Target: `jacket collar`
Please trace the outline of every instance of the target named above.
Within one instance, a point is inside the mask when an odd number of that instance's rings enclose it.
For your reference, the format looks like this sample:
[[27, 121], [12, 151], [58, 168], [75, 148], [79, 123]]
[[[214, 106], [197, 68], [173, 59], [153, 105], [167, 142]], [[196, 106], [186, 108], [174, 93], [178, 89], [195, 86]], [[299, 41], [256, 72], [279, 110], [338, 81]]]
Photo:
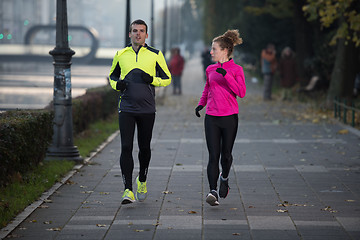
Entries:
[[[145, 43], [144, 47], [143, 45], [140, 45], [140, 46], [138, 50], [138, 53], [142, 47], [148, 48], [147, 47], [149, 46]], [[132, 49], [132, 44], [131, 43], [126, 46], [134, 51], [133, 47]]]
[[230, 58], [229, 61], [227, 61], [221, 64], [220, 62], [217, 62], [217, 64], [223, 66], [232, 65], [234, 62], [232, 58]]

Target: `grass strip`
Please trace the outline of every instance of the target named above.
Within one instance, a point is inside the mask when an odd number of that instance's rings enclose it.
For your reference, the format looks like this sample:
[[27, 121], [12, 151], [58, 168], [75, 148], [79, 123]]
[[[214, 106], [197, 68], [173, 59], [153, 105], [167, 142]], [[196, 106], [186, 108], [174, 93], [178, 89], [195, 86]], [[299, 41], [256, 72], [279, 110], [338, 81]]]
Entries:
[[92, 151], [96, 150], [96, 148], [108, 138], [113, 133], [118, 130], [118, 121], [117, 114], [111, 116], [106, 120], [98, 121], [90, 125], [88, 129], [77, 135], [74, 139], [74, 145], [77, 146], [81, 156], [85, 158], [89, 156]]
[[4, 188], [0, 188], [0, 227], [4, 227], [8, 222], [29, 205], [40, 197], [42, 193], [50, 188], [66, 174], [72, 169], [75, 163], [68, 161], [49, 161], [41, 164], [32, 171], [22, 176], [18, 174], [12, 183]]

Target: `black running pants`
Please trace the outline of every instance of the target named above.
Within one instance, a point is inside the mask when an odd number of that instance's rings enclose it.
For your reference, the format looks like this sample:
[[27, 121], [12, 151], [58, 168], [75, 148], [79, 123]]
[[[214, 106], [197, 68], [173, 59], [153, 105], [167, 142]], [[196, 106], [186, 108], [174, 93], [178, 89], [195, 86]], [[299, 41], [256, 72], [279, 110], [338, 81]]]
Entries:
[[237, 132], [238, 126], [238, 114], [227, 116], [217, 116], [205, 115], [205, 133], [208, 151], [209, 153], [209, 160], [207, 168], [208, 179], [210, 187], [210, 190], [217, 190], [217, 183], [219, 176], [220, 172], [219, 167], [219, 159], [220, 159], [222, 170], [222, 174], [223, 178], [227, 178], [229, 174], [233, 159], [232, 155], [232, 151]]
[[150, 146], [152, 135], [153, 128], [155, 120], [155, 113], [149, 114], [139, 114], [135, 113], [119, 112], [119, 124], [121, 140], [121, 145], [120, 166], [125, 187], [125, 189], [129, 189], [132, 190], [132, 175], [134, 167], [134, 162], [132, 154], [133, 148], [134, 136], [135, 130], [135, 126], [137, 126], [137, 137], [139, 149], [138, 157], [140, 166], [139, 179], [142, 182], [146, 181], [147, 173], [151, 157], [151, 151]]

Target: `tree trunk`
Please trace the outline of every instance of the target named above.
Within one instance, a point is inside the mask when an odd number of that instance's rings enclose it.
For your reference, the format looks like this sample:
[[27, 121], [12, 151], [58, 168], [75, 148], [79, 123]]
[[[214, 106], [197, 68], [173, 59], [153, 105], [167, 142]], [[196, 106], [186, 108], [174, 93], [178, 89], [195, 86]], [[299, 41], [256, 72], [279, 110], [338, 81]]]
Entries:
[[313, 55], [312, 44], [312, 27], [310, 23], [306, 19], [303, 12], [302, 8], [306, 2], [302, 0], [294, 1], [294, 21], [295, 29], [294, 27], [296, 43], [296, 57], [297, 63], [298, 75], [300, 79], [300, 85], [305, 85], [309, 82], [306, 78], [306, 73], [304, 63], [306, 59]]
[[360, 62], [359, 59], [359, 55], [360, 49], [355, 47], [354, 43], [349, 41], [346, 45], [345, 39], [340, 39], [338, 42], [336, 56], [335, 64], [332, 73], [331, 77], [330, 86], [327, 95], [327, 106], [331, 107], [334, 98], [337, 97], [347, 98], [351, 98], [353, 93], [354, 83], [355, 78], [357, 71], [359, 71], [358, 67]]

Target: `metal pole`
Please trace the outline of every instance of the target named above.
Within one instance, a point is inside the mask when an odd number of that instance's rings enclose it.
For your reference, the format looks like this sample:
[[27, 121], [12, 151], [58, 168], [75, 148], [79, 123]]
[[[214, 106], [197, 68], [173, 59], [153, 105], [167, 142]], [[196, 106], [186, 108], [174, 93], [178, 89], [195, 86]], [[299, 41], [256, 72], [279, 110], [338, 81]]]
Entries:
[[56, 159], [67, 160], [82, 161], [78, 149], [73, 144], [73, 133], [72, 110], [71, 83], [71, 59], [75, 52], [69, 48], [68, 39], [67, 8], [66, 0], [57, 0], [56, 11], [56, 47], [48, 53], [54, 58], [53, 66], [54, 64], [54, 91], [53, 98], [54, 110], [53, 131], [54, 131], [52, 144], [48, 149], [46, 160], [52, 160]]
[[155, 47], [154, 46], [154, 39], [155, 35], [154, 24], [154, 0], [151, 0], [151, 44], [150, 42], [151, 46]]
[[343, 117], [343, 121], [346, 125], [347, 123], [347, 105], [346, 107], [347, 102], [346, 99], [343, 100], [344, 108], [343, 115], [344, 113]]
[[167, 0], [163, 0], [165, 1], [164, 9], [163, 26], [163, 43], [162, 43], [163, 45], [162, 50], [164, 55], [166, 55], [167, 48], [166, 50], [167, 44], [167, 35], [166, 37], [167, 33]]
[[126, 15], [126, 26], [125, 30], [126, 28], [125, 39], [125, 47], [129, 45], [130, 43], [129, 35], [130, 27], [130, 0], [127, 0]]

